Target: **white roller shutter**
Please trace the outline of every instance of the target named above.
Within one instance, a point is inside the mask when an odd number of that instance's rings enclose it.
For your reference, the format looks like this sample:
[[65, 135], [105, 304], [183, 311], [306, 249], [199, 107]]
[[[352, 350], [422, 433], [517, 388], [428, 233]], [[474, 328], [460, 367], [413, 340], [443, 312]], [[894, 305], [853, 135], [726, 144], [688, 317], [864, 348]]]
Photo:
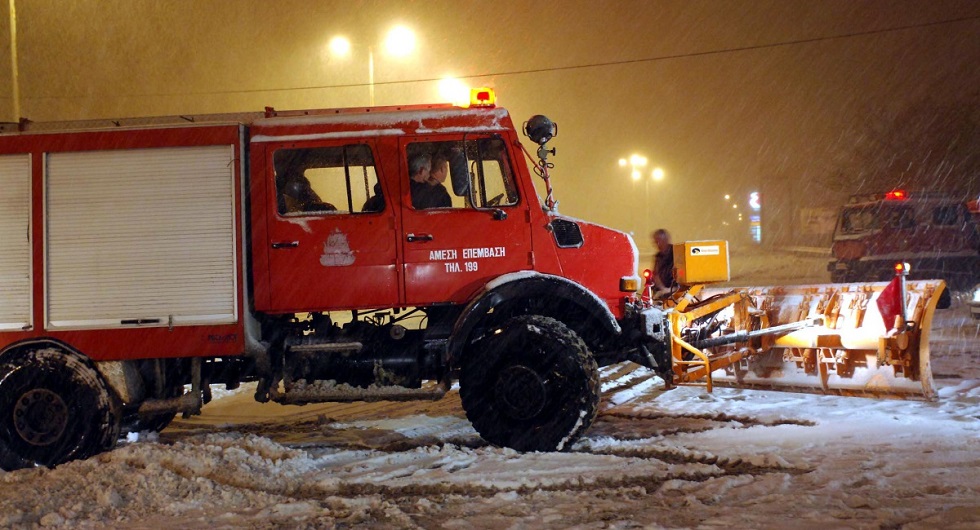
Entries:
[[48, 154], [46, 159], [47, 257], [47, 318], [49, 327], [102, 327], [162, 324], [166, 325], [227, 323], [236, 321], [236, 294], [233, 171], [233, 147], [229, 145]]
[[31, 241], [30, 223], [31, 199], [30, 188], [31, 178], [30, 155], [26, 154], [0, 156], [0, 330], [22, 329], [31, 323]]

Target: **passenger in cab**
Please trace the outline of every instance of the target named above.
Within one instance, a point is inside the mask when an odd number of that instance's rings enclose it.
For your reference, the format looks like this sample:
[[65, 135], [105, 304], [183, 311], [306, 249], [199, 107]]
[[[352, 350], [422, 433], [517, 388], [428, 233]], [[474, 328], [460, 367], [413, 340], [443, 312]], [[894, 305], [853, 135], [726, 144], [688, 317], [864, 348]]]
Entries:
[[[451, 207], [451, 200], [444, 186], [439, 181], [434, 179], [432, 174], [433, 160], [430, 154], [419, 154], [409, 160], [409, 167], [410, 189], [413, 208], [417, 210], [440, 207]], [[445, 181], [445, 173], [440, 177]], [[446, 159], [442, 159], [443, 167]]]

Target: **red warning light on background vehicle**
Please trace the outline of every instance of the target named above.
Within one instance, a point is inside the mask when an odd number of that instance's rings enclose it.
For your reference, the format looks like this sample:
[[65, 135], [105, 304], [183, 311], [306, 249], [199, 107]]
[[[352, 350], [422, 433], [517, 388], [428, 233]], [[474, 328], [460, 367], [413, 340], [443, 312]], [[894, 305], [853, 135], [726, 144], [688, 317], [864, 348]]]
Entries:
[[886, 193], [885, 198], [887, 200], [908, 200], [908, 195], [906, 191], [901, 189], [896, 189]]

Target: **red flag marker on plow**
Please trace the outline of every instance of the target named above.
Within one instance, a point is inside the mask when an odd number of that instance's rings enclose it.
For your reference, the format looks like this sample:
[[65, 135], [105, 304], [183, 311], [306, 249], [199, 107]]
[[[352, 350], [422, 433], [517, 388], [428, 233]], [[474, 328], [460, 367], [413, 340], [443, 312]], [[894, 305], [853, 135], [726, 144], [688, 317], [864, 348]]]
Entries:
[[902, 317], [902, 325], [904, 326], [906, 321], [905, 308], [905, 291], [904, 280], [909, 271], [909, 265], [906, 263], [897, 263], [895, 267], [896, 274], [889, 284], [880, 293], [876, 303], [884, 323], [885, 329], [891, 329], [895, 324], [895, 320], [898, 315]]

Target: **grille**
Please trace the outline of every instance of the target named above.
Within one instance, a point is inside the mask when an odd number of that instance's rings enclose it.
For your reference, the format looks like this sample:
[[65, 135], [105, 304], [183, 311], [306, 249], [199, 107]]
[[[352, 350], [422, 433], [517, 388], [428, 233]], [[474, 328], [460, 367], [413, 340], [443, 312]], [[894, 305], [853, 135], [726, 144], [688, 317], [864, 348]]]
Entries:
[[576, 248], [581, 247], [584, 241], [579, 225], [574, 222], [562, 219], [554, 219], [550, 224], [557, 244], [559, 248]]

